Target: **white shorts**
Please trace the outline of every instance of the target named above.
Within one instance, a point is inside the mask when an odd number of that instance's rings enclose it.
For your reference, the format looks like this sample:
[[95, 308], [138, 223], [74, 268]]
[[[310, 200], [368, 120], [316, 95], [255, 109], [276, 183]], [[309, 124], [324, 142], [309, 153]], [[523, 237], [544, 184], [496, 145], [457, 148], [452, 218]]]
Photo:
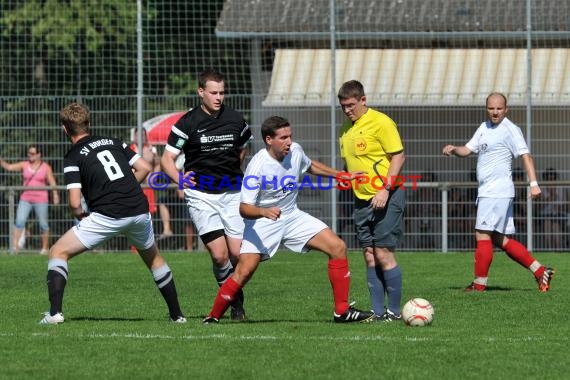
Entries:
[[200, 236], [213, 231], [223, 229], [226, 236], [242, 239], [244, 227], [244, 222], [239, 212], [240, 196], [240, 192], [229, 192], [218, 194], [213, 194], [207, 193], [193, 189], [184, 189], [184, 195], [190, 216]]
[[120, 234], [124, 234], [132, 245], [138, 249], [148, 249], [155, 243], [152, 221], [150, 213], [143, 214], [131, 217], [119, 218], [112, 218], [95, 212], [90, 214], [77, 223], [72, 229], [79, 240], [86, 248], [91, 249], [104, 242]]
[[279, 247], [281, 242], [293, 252], [302, 253], [309, 251], [306, 245], [308, 241], [321, 231], [328, 227], [325, 223], [305, 212], [298, 209], [287, 215], [281, 216], [278, 220], [274, 221], [267, 218], [261, 218], [253, 220], [245, 220], [245, 227], [240, 253], [257, 253], [262, 255], [262, 260], [266, 260], [270, 258], [275, 254]]
[[475, 229], [483, 231], [495, 231], [507, 235], [511, 235], [515, 233], [515, 228], [513, 214], [513, 198], [478, 198], [477, 203], [477, 215]]

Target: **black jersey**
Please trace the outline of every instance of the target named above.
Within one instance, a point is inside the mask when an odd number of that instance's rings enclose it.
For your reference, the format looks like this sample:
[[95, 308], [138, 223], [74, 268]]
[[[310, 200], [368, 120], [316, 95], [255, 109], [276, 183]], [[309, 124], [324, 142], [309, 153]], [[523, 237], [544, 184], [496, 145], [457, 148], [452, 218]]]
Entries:
[[196, 188], [205, 192], [214, 193], [221, 193], [232, 190], [240, 190], [243, 173], [240, 160], [240, 151], [245, 148], [251, 137], [251, 130], [239, 112], [222, 105], [220, 111], [214, 116], [209, 115], [199, 107], [194, 108], [185, 114], [173, 127], [168, 138], [167, 150], [176, 153], [182, 150], [185, 156], [185, 162], [184, 166], [185, 172], [194, 171], [197, 182]]
[[149, 212], [148, 202], [137, 180], [132, 171], [132, 165], [140, 156], [130, 149], [127, 145], [118, 139], [95, 136], [87, 136], [74, 144], [64, 157], [64, 178], [67, 188], [80, 188], [88, 206], [90, 212], [97, 212], [109, 217], [118, 218], [140, 215]]

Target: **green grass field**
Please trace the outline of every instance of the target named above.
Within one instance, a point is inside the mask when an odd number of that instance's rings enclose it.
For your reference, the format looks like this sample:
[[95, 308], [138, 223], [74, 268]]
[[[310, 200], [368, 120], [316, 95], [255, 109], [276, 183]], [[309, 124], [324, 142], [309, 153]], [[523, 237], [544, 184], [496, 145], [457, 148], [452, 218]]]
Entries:
[[[472, 254], [400, 253], [399, 259], [404, 275], [404, 300], [418, 296], [430, 300], [436, 309], [434, 323], [428, 327], [407, 327], [403, 323], [337, 324], [332, 323], [333, 307], [324, 254], [316, 253], [300, 256], [281, 252], [271, 261], [262, 263], [251, 283], [245, 288], [248, 321], [239, 323], [223, 319], [219, 325], [201, 325], [201, 319], [209, 310], [217, 289], [212, 277], [208, 254], [164, 254], [174, 272], [183, 308], [190, 320], [185, 326], [168, 323], [166, 308], [148, 272], [138, 257], [132, 254], [93, 254], [87, 253], [70, 261], [70, 276], [64, 302], [65, 324], [57, 326], [39, 326], [40, 313], [49, 308], [45, 280], [47, 257], [33, 255], [9, 256], [0, 254], [0, 378], [5, 379], [208, 379], [459, 379], [561, 379], [570, 377], [570, 302], [568, 298], [570, 261], [566, 254], [536, 254], [538, 259], [558, 269], [551, 291], [542, 295], [529, 272], [497, 252], [490, 274], [490, 290], [483, 294], [466, 294], [461, 290], [472, 280]], [[351, 297], [363, 309], [370, 307], [360, 253], [351, 253], [352, 288]]]

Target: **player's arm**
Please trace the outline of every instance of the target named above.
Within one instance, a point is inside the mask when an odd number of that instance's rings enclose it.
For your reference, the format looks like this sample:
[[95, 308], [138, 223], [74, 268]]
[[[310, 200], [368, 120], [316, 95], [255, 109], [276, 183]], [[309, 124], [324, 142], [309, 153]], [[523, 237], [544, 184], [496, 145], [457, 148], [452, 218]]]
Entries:
[[73, 188], [69, 188], [68, 191], [69, 196], [68, 199], [69, 206], [74, 217], [80, 220], [88, 214], [86, 210], [83, 209], [81, 202], [81, 189], [77, 187]]
[[395, 153], [390, 154], [390, 165], [386, 177], [387, 181], [382, 188], [378, 190], [374, 197], [371, 200], [371, 206], [375, 209], [380, 209], [384, 208], [388, 204], [388, 200], [390, 192], [390, 188], [394, 188], [397, 184], [392, 181], [397, 178], [398, 178], [406, 158], [403, 150]]
[[319, 176], [333, 176], [339, 175], [340, 171], [329, 166], [319, 161], [313, 160], [311, 160], [311, 164], [307, 171], [311, 174]]
[[239, 152], [240, 164], [243, 164], [245, 159], [248, 152], [248, 148], [252, 139], [251, 129], [250, 129], [248, 124], [244, 119], [241, 132], [239, 138], [237, 142], [239, 148]]
[[10, 164], [2, 159], [0, 159], [0, 165], [4, 170], [9, 171], [21, 171], [23, 168], [24, 161], [22, 161]]
[[318, 176], [335, 177], [338, 181], [342, 182], [347, 181], [351, 181], [357, 178], [366, 174], [366, 172], [360, 171], [350, 172], [344, 171], [340, 171], [329, 166], [319, 161], [311, 160], [311, 165], [307, 171], [311, 174]]
[[133, 172], [134, 175], [138, 182], [140, 183], [145, 179], [147, 175], [151, 172], [152, 168], [151, 164], [141, 157], [140, 157], [132, 164]]
[[243, 164], [244, 161], [247, 154], [247, 148], [242, 148], [244, 149], [240, 149], [239, 154], [240, 159], [240, 163]]
[[387, 178], [388, 183], [392, 188], [398, 184], [392, 182], [392, 180], [399, 177], [405, 161], [406, 157], [403, 150], [396, 153], [390, 154], [390, 165], [388, 169]]
[[459, 157], [466, 157], [473, 153], [466, 145], [462, 146], [446, 145], [443, 149], [442, 151], [443, 155], [447, 156], [451, 156], [453, 155]]
[[541, 190], [538, 184], [537, 179], [534, 163], [534, 161], [530, 153], [520, 155], [529, 181], [530, 187], [530, 196], [533, 200], [539, 198], [541, 194]]
[[257, 219], [265, 217], [275, 221], [279, 218], [281, 212], [280, 208], [276, 207], [272, 207], [266, 208], [259, 207], [252, 204], [241, 202], [240, 204], [239, 211], [241, 216], [246, 219]]
[[173, 183], [178, 184], [179, 182], [179, 172], [176, 166], [176, 160], [178, 153], [173, 152], [167, 149], [165, 149], [160, 161], [162, 170], [164, 172], [169, 176]]

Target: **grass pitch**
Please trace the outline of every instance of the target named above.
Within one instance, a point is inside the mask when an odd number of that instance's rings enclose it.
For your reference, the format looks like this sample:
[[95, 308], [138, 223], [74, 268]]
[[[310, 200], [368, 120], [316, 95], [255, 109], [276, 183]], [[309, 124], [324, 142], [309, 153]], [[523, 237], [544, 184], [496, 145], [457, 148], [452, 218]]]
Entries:
[[[568, 254], [536, 254], [540, 261], [557, 269], [549, 293], [538, 293], [532, 274], [497, 252], [490, 274], [489, 291], [482, 294], [466, 294], [462, 290], [472, 280], [472, 254], [398, 253], [404, 277], [404, 302], [413, 296], [429, 299], [435, 307], [434, 323], [428, 327], [408, 327], [401, 323], [332, 324], [332, 297], [326, 271], [326, 256], [316, 252], [301, 256], [283, 252], [261, 265], [253, 279], [245, 289], [248, 321], [239, 323], [223, 319], [219, 325], [201, 325], [201, 318], [209, 311], [217, 290], [212, 276], [210, 259], [206, 253], [164, 253], [174, 274], [183, 308], [189, 321], [186, 325], [169, 324], [165, 305], [148, 272], [138, 257], [132, 254], [83, 254], [70, 261], [70, 275], [64, 301], [65, 324], [57, 326], [38, 326], [41, 315], [49, 307], [45, 282], [47, 257], [33, 255], [9, 256], [0, 254], [0, 379], [158, 379], [162, 378], [195, 379], [423, 379], [560, 379], [569, 377], [570, 303], [568, 297], [570, 265]], [[352, 298], [360, 309], [370, 308], [361, 253], [351, 253]]]

